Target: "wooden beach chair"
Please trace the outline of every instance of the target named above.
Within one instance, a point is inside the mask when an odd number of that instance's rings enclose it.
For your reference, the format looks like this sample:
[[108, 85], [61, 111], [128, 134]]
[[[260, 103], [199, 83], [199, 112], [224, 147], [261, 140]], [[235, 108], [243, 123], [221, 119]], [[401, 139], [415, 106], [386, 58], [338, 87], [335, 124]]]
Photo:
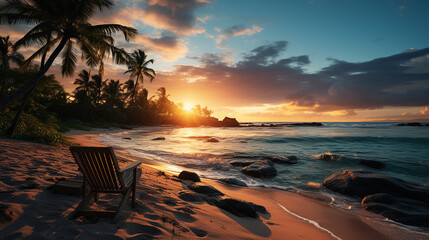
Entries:
[[[78, 216], [90, 216], [113, 217], [112, 223], [116, 223], [118, 221], [121, 210], [124, 208], [131, 194], [132, 207], [135, 207], [136, 189], [137, 182], [141, 175], [141, 169], [136, 168], [142, 163], [140, 162], [135, 162], [122, 169], [119, 168], [117, 160], [112, 147], [79, 147], [71, 146], [70, 150], [79, 168], [83, 175], [84, 182], [83, 186], [83, 198], [71, 217], [74, 218]], [[97, 211], [88, 209], [93, 202], [93, 201], [98, 202], [98, 193], [119, 193], [123, 195], [122, 199], [116, 211]]]

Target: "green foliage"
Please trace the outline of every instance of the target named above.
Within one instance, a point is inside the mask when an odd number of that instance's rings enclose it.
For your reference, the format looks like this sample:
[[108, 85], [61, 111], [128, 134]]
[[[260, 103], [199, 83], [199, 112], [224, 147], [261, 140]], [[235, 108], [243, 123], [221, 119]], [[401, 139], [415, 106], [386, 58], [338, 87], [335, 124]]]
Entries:
[[[40, 119], [31, 114], [23, 113], [13, 135], [10, 137], [18, 139], [33, 141], [47, 144], [56, 145], [68, 145], [69, 143], [66, 138], [62, 134], [58, 132], [60, 127], [56, 118], [52, 115], [44, 113]], [[0, 135], [5, 136], [7, 129], [11, 126], [13, 119], [16, 113], [7, 109], [0, 114]]]

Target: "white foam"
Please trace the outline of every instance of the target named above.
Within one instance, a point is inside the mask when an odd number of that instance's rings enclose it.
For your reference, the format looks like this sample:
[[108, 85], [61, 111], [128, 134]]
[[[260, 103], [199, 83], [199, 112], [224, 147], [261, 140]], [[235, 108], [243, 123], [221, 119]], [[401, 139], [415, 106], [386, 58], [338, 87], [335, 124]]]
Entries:
[[308, 219], [298, 215], [295, 213], [289, 210], [285, 207], [279, 203], [277, 202], [276, 202], [283, 210], [294, 216], [311, 224], [315, 226], [323, 231], [327, 232], [329, 234], [334, 238], [338, 240], [342, 240], [341, 238], [337, 236], [329, 230], [320, 226], [318, 222]]

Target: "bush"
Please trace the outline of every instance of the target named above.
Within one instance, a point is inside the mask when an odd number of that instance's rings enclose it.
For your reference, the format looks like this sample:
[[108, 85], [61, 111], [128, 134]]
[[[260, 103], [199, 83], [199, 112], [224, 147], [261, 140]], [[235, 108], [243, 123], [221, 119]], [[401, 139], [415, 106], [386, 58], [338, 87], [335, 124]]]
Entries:
[[[56, 145], [68, 145], [69, 143], [65, 137], [65, 136], [58, 132], [60, 128], [57, 120], [53, 115], [45, 114], [39, 118], [27, 113], [22, 113], [21, 117], [11, 138], [33, 141], [47, 144]], [[11, 125], [14, 117], [16, 113], [7, 109], [0, 116], [0, 136], [6, 136], [6, 132]]]

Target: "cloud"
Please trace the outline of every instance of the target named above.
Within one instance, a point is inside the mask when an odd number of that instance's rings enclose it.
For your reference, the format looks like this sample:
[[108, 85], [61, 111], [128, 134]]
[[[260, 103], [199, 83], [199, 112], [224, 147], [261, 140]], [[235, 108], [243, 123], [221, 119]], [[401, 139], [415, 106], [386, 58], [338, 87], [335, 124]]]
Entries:
[[157, 36], [145, 35], [141, 34], [137, 36], [133, 42], [119, 42], [118, 47], [126, 49], [128, 51], [133, 51], [136, 49], [143, 49], [147, 54], [151, 55], [155, 55], [160, 58], [161, 61], [172, 62], [176, 61], [177, 59], [185, 57], [188, 50], [187, 46], [180, 40], [178, 36], [173, 33], [166, 31]]
[[[218, 48], [223, 50], [227, 50], [230, 49], [226, 47], [226, 45], [225, 41], [229, 39], [230, 37], [243, 36], [243, 35], [250, 36], [262, 31], [264, 29], [254, 24], [251, 28], [247, 28], [245, 24], [238, 24], [240, 25], [235, 25], [225, 29], [222, 34], [219, 35], [215, 40], [216, 43]], [[221, 32], [222, 30], [218, 28], [214, 28], [217, 32]]]
[[139, 19], [145, 24], [155, 28], [167, 30], [179, 35], [188, 35], [206, 32], [204, 28], [197, 25], [197, 17], [194, 16], [195, 10], [209, 3], [209, 1], [199, 0], [183, 0], [179, 1], [171, 0], [150, 0], [147, 5], [142, 5], [142, 14]]
[[[389, 107], [398, 107], [425, 106], [429, 105], [429, 70], [422, 67], [429, 63], [429, 48], [405, 52], [364, 62], [355, 63], [333, 59], [331, 65], [315, 73], [306, 73], [302, 67], [310, 63], [310, 59], [307, 55], [283, 57], [286, 51], [287, 41], [279, 41], [258, 47], [245, 54], [242, 60], [233, 65], [220, 55], [216, 54], [207, 54], [196, 59], [201, 62], [201, 66], [178, 65], [174, 71], [158, 75], [158, 79], [177, 92], [185, 92], [190, 88], [197, 99], [204, 99], [206, 105], [220, 105], [234, 107], [267, 104], [287, 104], [281, 111], [299, 111], [329, 114], [333, 116], [353, 116], [357, 110], [366, 109], [379, 109]], [[204, 81], [190, 81], [193, 79], [204, 79]]]
[[252, 28], [246, 28], [246, 26], [242, 24], [238, 25], [235, 25], [226, 29], [225, 29], [224, 33], [229, 36], [234, 36], [247, 35], [249, 36], [254, 34], [263, 30], [261, 27], [254, 25], [253, 24]]

